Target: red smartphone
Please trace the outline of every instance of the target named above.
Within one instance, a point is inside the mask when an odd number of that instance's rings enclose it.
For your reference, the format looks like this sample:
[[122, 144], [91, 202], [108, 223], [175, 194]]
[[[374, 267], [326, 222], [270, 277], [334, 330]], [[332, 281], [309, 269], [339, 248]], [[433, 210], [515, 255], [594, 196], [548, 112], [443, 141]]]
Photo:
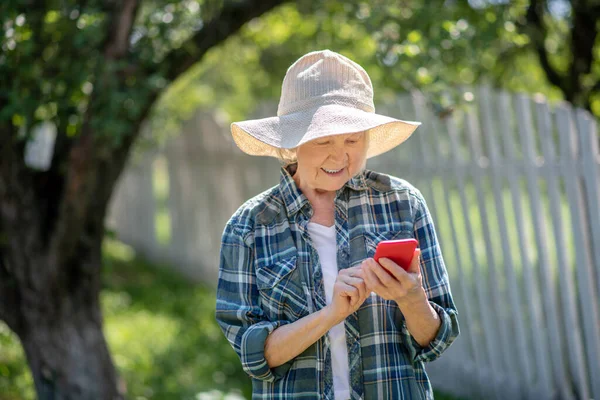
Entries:
[[417, 239], [410, 238], [412, 239], [390, 240], [385, 240], [378, 243], [374, 256], [374, 260], [378, 262], [380, 258], [387, 258], [393, 261], [405, 270], [409, 269], [411, 262], [413, 258], [414, 252], [418, 245]]

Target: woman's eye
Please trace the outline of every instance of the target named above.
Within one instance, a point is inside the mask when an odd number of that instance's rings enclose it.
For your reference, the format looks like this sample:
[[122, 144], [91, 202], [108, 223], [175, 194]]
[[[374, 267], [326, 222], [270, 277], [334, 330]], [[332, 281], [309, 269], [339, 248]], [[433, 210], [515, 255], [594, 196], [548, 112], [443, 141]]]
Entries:
[[329, 142], [327, 141], [323, 142], [316, 142], [316, 144], [320, 146], [329, 144]]
[[350, 144], [354, 144], [358, 142], [358, 140], [356, 139], [348, 139], [350, 140], [346, 140], [346, 143]]

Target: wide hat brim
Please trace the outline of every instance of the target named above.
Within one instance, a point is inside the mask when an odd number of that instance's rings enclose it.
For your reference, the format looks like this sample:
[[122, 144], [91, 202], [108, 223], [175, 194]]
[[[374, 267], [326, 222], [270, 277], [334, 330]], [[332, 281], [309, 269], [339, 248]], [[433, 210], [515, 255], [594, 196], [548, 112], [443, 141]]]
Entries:
[[231, 128], [234, 141], [241, 150], [250, 155], [278, 157], [278, 149], [293, 149], [312, 140], [327, 136], [365, 131], [369, 136], [369, 146], [367, 154], [367, 158], [373, 157], [383, 153], [397, 146], [409, 138], [421, 123], [401, 120], [337, 104], [329, 104], [281, 116], [250, 120], [232, 123]]

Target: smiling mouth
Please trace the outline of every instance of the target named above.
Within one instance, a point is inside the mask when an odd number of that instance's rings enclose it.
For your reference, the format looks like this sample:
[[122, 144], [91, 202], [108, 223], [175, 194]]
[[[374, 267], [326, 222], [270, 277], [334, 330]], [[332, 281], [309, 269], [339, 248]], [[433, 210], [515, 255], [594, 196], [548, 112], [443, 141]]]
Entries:
[[321, 168], [323, 171], [330, 175], [335, 175], [341, 173], [344, 169], [345, 168], [337, 169], [332, 169], [332, 170], [324, 168]]

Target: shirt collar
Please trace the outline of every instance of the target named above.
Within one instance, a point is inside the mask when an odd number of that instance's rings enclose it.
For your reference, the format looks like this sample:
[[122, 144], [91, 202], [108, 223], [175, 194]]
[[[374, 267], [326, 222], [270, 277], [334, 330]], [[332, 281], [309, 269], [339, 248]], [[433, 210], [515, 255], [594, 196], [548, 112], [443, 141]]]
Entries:
[[[286, 207], [288, 216], [293, 216], [306, 205], [310, 203], [297, 186], [291, 174], [286, 168], [282, 167], [280, 173], [280, 185], [279, 185], [283, 201]], [[365, 178], [364, 170], [349, 180], [337, 193], [338, 196], [347, 188], [357, 191], [366, 190], [367, 186]]]
[[356, 175], [348, 181], [345, 185], [347, 187], [356, 191], [359, 191], [366, 190], [368, 187], [366, 183], [365, 172], [364, 168], [360, 173]]

